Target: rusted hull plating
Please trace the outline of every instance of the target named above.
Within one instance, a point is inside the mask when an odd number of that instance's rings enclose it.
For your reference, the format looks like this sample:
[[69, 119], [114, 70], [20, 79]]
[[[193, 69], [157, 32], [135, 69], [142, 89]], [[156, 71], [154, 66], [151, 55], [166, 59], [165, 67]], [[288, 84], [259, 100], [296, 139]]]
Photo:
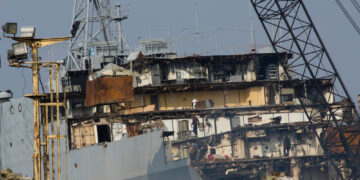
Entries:
[[132, 76], [119, 76], [115, 77], [107, 77], [96, 79], [92, 81], [88, 81], [86, 87], [86, 93], [85, 106], [89, 107], [91, 106], [103, 104], [110, 104], [133, 100], [134, 99], [133, 78]]
[[[359, 155], [358, 152], [359, 152], [360, 136], [360, 127], [358, 126], [355, 126], [351, 127], [342, 127], [344, 134], [345, 137], [348, 141], [348, 143], [351, 149], [355, 155]], [[345, 151], [341, 141], [339, 135], [338, 131], [334, 128], [333, 127], [329, 127], [327, 130], [327, 135], [328, 141], [327, 139], [329, 150], [335, 153], [345, 153]]]

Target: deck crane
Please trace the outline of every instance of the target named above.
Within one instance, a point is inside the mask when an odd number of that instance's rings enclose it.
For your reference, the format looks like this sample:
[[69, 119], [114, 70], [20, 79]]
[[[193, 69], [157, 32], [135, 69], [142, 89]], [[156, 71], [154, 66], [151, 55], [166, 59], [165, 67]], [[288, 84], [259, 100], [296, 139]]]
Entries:
[[[293, 54], [294, 58], [281, 62], [286, 74], [287, 78], [291, 79], [310, 80], [314, 83], [317, 92], [325, 92], [318, 94], [317, 107], [321, 107], [320, 111], [308, 106], [305, 99], [301, 94], [297, 94], [300, 103], [304, 110], [317, 137], [325, 154], [341, 179], [345, 179], [342, 175], [343, 168], [339, 167], [337, 163], [340, 159], [345, 160], [348, 167], [351, 171], [351, 175], [352, 179], [360, 179], [359, 147], [354, 147], [354, 141], [358, 141], [358, 133], [350, 133], [349, 128], [357, 131], [359, 116], [356, 111], [355, 107], [351, 100], [350, 96], [334, 64], [332, 59], [323, 42], [318, 31], [315, 26], [308, 11], [305, 6], [303, 0], [250, 0], [255, 12], [271, 43], [275, 52], [278, 53], [284, 51]], [[330, 90], [324, 89], [319, 79], [328, 79], [334, 86]], [[324, 125], [321, 132], [316, 131], [314, 124], [323, 123]], [[352, 112], [352, 116], [345, 116], [344, 109], [348, 109]], [[269, 33], [275, 28], [275, 36]], [[341, 153], [333, 152], [340, 149]]]

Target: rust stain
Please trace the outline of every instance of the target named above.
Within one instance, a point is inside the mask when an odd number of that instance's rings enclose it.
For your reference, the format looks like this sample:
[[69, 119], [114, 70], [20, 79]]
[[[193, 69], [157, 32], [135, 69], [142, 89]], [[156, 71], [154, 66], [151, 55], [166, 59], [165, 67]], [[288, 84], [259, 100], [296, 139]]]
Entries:
[[[360, 127], [358, 126], [354, 127], [342, 127], [342, 130], [344, 134], [345, 138], [346, 138], [352, 152], [356, 154], [357, 154], [359, 146], [360, 140]], [[335, 128], [329, 127], [326, 132], [327, 132], [328, 137], [329, 136], [327, 140], [328, 148], [331, 151], [335, 153], [345, 153], [345, 150], [343, 145], [340, 139], [339, 133], [338, 132]]]
[[117, 103], [134, 100], [133, 77], [131, 76], [117, 76], [115, 77], [108, 77], [100, 78], [87, 82], [86, 89], [86, 93], [85, 106], [88, 107], [96, 105], [105, 104], [110, 104]]

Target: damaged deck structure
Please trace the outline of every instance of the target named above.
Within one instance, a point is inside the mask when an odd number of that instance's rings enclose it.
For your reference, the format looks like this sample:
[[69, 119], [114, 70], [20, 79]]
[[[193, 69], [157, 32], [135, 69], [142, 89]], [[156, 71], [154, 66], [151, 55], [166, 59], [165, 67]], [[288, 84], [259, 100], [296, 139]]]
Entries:
[[[69, 72], [63, 83], [64, 88], [68, 95], [67, 104], [69, 148], [74, 150], [100, 143], [122, 140], [156, 131], [163, 131], [163, 137], [166, 161], [169, 162], [184, 159], [191, 159], [193, 167], [206, 179], [230, 179], [234, 178], [253, 179], [262, 179], [266, 177], [275, 177], [280, 174], [296, 179], [306, 179], [311, 176], [320, 179], [329, 179], [337, 176], [323, 150], [317, 137], [326, 138], [330, 147], [338, 142], [337, 134], [332, 134], [328, 124], [329, 114], [321, 110], [319, 94], [325, 94], [331, 107], [342, 107], [336, 115], [342, 117], [345, 123], [351, 123], [354, 115], [352, 103], [345, 101], [336, 103], [331, 94], [333, 83], [330, 79], [302, 80], [287, 77], [281, 64], [292, 58], [291, 54], [260, 53], [239, 55], [175, 57], [169, 58], [157, 58], [140, 55], [120, 66], [109, 64], [100, 72], [81, 71]], [[342, 156], [344, 149], [334, 147], [332, 152], [337, 157], [336, 162], [344, 171], [345, 178], [349, 173]], [[359, 142], [359, 128], [352, 128], [346, 136], [354, 136], [353, 141], [348, 143], [355, 152]], [[310, 110], [319, 109], [310, 123], [304, 111], [304, 106]], [[125, 78], [126, 81], [106, 83], [108, 78]], [[94, 83], [94, 78], [96, 83], [107, 84], [111, 89], [98, 88]], [[321, 84], [322, 92], [313, 87], [315, 83]], [[107, 93], [113, 90], [115, 94], [111, 96]], [[323, 128], [328, 128], [328, 133], [323, 133]], [[299, 103], [298, 97], [303, 101], [303, 106]]]

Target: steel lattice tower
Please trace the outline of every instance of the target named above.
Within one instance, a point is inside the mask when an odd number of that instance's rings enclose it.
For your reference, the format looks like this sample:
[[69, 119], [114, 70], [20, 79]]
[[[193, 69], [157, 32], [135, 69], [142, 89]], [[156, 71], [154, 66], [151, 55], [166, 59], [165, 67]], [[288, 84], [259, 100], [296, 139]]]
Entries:
[[116, 46], [117, 55], [124, 54], [125, 50], [126, 43], [122, 33], [121, 21], [127, 19], [127, 16], [121, 16], [120, 5], [111, 6], [110, 0], [75, 0], [74, 3], [72, 23], [72, 29], [71, 31], [72, 37], [70, 41], [69, 52], [66, 63], [66, 71], [83, 70], [88, 69], [86, 66], [87, 61], [90, 61], [90, 56], [93, 56], [94, 46], [97, 43], [103, 43], [103, 46], [113, 50]]

